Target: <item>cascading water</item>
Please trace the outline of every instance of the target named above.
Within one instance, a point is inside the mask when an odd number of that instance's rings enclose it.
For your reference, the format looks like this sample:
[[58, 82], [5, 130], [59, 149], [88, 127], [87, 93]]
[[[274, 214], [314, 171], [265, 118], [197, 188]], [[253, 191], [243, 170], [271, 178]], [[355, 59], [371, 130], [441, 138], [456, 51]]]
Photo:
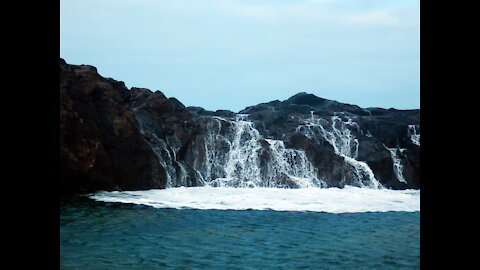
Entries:
[[418, 132], [417, 131], [416, 125], [409, 125], [408, 128], [408, 134], [412, 142], [417, 145], [420, 146], [420, 133]]
[[349, 119], [346, 123], [339, 116], [332, 116], [330, 122], [323, 118], [315, 117], [312, 110], [310, 119], [305, 119], [303, 124], [299, 125], [295, 131], [305, 135], [319, 142], [325, 141], [332, 146], [336, 154], [342, 156], [347, 163], [351, 166], [357, 179], [356, 184], [361, 187], [365, 187], [377, 189], [383, 187], [375, 177], [373, 172], [366, 162], [356, 160], [358, 153], [358, 140], [353, 135], [348, 127], [354, 127], [359, 130], [358, 124]]
[[218, 117], [212, 118], [208, 127], [209, 133], [205, 138], [205, 159], [204, 178], [207, 185], [214, 186], [243, 187], [285, 187], [289, 186], [300, 187], [320, 187], [325, 186], [325, 182], [317, 178], [317, 174], [314, 167], [307, 158], [304, 151], [292, 149], [286, 149], [282, 141], [267, 139], [263, 139], [252, 122], [247, 120], [247, 115], [238, 114], [235, 120], [229, 120]]
[[389, 148], [385, 146], [390, 152], [392, 158], [393, 164], [393, 170], [397, 178], [400, 182], [407, 183], [403, 175], [403, 165], [401, 164], [401, 160], [399, 157], [398, 152], [399, 150], [401, 154], [405, 149], [397, 148]]
[[[317, 169], [309, 160], [305, 152], [301, 150], [286, 148], [283, 141], [263, 138], [252, 121], [248, 120], [248, 115], [237, 114], [235, 119], [227, 119], [220, 117], [205, 117], [205, 131], [201, 140], [194, 143], [203, 143], [202, 150], [204, 154], [197, 154], [190, 165], [185, 164], [185, 160], [177, 160], [176, 151], [173, 147], [175, 143], [159, 138], [152, 130], [151, 124], [138, 113], [137, 108], [132, 108], [142, 135], [155, 154], [161, 166], [165, 168], [166, 180], [166, 187], [192, 186], [191, 177], [195, 178], [193, 185], [229, 187], [329, 187], [324, 179], [319, 178]], [[326, 142], [333, 147], [335, 154], [342, 156], [353, 172], [353, 185], [357, 186], [377, 189], [383, 187], [375, 177], [371, 169], [366, 162], [357, 160], [359, 143], [351, 131], [355, 129], [360, 133], [360, 127], [351, 119], [344, 121], [338, 116], [333, 116], [328, 120], [314, 116], [312, 111], [311, 117], [307, 119], [295, 130], [321, 143]], [[399, 181], [405, 181], [401, 172], [401, 163], [394, 160], [394, 169]], [[190, 173], [186, 169], [187, 165]]]
[[270, 153], [272, 154], [271, 158], [266, 170], [266, 175], [269, 183], [275, 183], [280, 175], [285, 175], [289, 178], [294, 180], [299, 187], [310, 187], [314, 186], [321, 187], [326, 187], [325, 181], [318, 179], [316, 170], [308, 159], [304, 151], [285, 148], [283, 141], [277, 140], [265, 139], [269, 144]]

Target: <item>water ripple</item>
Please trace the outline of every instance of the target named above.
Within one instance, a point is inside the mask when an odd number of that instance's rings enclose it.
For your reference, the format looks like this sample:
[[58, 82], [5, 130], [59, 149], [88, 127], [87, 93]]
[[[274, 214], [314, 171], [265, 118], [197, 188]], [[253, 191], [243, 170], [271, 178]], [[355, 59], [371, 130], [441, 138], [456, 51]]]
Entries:
[[85, 201], [63, 204], [61, 210], [61, 226], [60, 235], [61, 269], [244, 269], [419, 269], [419, 212], [396, 212], [352, 213], [339, 214], [312, 212], [208, 210], [181, 210], [134, 206], [122, 207], [100, 202]]

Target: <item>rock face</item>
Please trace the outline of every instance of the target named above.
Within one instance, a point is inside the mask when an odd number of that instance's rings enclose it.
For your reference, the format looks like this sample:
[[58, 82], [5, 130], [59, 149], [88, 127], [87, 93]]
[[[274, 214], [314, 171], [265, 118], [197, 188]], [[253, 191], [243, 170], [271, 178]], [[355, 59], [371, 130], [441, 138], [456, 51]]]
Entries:
[[274, 101], [249, 107], [237, 113], [225, 110], [213, 112], [199, 107], [186, 107], [175, 98], [167, 98], [162, 92], [139, 88], [127, 89], [123, 82], [100, 76], [94, 67], [86, 65], [70, 65], [60, 58], [60, 184], [62, 193], [91, 192], [97, 190], [129, 190], [201, 185], [247, 187], [341, 187], [348, 185], [375, 188], [384, 187], [397, 189], [420, 188], [419, 110], [402, 110], [375, 108], [364, 108], [321, 98], [311, 94], [300, 93], [284, 101]]
[[[420, 145], [412, 140], [413, 128], [419, 135], [420, 119], [420, 110], [402, 110], [375, 108], [361, 108], [357, 106], [320, 98], [314, 95], [301, 92], [284, 101], [274, 101], [245, 108], [240, 113], [247, 114], [264, 137], [286, 141], [289, 147], [304, 150], [319, 169], [319, 174], [325, 178], [329, 186], [357, 185], [350, 181], [355, 178], [347, 167], [353, 166], [350, 158], [366, 163], [373, 173], [375, 177], [383, 186], [396, 189], [415, 188], [420, 188]], [[349, 145], [352, 149], [344, 148]]]
[[152, 150], [139, 132], [133, 113], [127, 106], [126, 99], [132, 94], [123, 83], [101, 77], [94, 67], [85, 65], [80, 66], [68, 65], [60, 59], [60, 188], [62, 193], [83, 192], [88, 192], [100, 189], [127, 189], [158, 188], [165, 187], [165, 169], [159, 165]]

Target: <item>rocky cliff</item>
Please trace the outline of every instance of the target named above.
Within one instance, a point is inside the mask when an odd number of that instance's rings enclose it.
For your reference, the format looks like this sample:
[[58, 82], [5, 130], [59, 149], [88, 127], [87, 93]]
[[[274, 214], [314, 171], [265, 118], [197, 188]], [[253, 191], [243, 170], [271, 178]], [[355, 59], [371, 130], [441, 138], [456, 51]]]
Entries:
[[299, 93], [284, 101], [275, 101], [248, 107], [238, 113], [222, 110], [214, 112], [198, 107], [186, 107], [175, 98], [167, 98], [162, 92], [139, 88], [127, 89], [123, 82], [100, 76], [95, 67], [87, 65], [70, 65], [60, 58], [60, 184], [62, 193], [90, 192], [97, 190], [128, 190], [203, 185], [245, 187], [341, 187], [349, 185], [373, 188], [383, 187], [397, 189], [420, 188], [420, 111], [373, 108], [364, 108], [321, 98], [311, 94]]

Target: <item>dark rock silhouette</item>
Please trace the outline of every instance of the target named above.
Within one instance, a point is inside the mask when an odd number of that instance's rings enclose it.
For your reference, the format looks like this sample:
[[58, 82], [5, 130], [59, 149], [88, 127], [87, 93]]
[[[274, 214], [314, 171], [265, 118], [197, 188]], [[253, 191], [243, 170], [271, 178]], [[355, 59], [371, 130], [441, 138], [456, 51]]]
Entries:
[[101, 77], [93, 66], [83, 65], [78, 66], [66, 64], [61, 58], [60, 65], [60, 189], [62, 193], [87, 192], [98, 190], [157, 188], [165, 187], [165, 171], [158, 163], [152, 150], [145, 142], [136, 125], [134, 115], [128, 107], [126, 100], [132, 95], [132, 91], [128, 90], [123, 83]]
[[[373, 108], [364, 108], [318, 97], [304, 92], [299, 93], [284, 101], [274, 101], [248, 107], [238, 113], [225, 110], [209, 111], [199, 107], [185, 107], [177, 98], [167, 98], [162, 92], [141, 88], [127, 89], [123, 82], [100, 76], [95, 67], [87, 65], [70, 65], [60, 58], [60, 185], [62, 194], [106, 190], [130, 190], [160, 188], [171, 186], [198, 186], [214, 179], [228, 179], [225, 165], [233, 139], [235, 127], [234, 119], [240, 114], [247, 114], [261, 138], [245, 138], [258, 140], [259, 175], [266, 177], [272, 170], [267, 168], [272, 159], [273, 151], [268, 140], [282, 140], [286, 148], [303, 151], [315, 169], [318, 177], [331, 187], [341, 187], [354, 184], [355, 174], [345, 157], [336, 152], [331, 143], [321, 137], [312, 137], [299, 131], [298, 127], [311, 117], [333, 124], [337, 121], [342, 121], [345, 130], [355, 138], [355, 159], [367, 163], [376, 178], [384, 187], [396, 189], [420, 188], [420, 146], [412, 140], [412, 126], [416, 127], [415, 132], [420, 132], [420, 110], [404, 110]], [[299, 187], [286, 172], [277, 172], [276, 185], [284, 187]], [[401, 166], [401, 178], [395, 170], [392, 150]], [[246, 133], [240, 136], [253, 136]]]

